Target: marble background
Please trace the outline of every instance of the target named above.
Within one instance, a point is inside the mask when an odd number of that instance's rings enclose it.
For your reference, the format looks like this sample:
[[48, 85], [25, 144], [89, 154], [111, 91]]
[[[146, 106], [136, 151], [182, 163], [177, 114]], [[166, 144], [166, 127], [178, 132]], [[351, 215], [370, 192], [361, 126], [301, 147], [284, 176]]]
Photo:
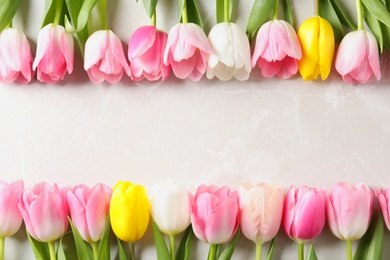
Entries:
[[[304, 82], [298, 75], [291, 80], [264, 79], [256, 69], [248, 81], [242, 83], [234, 80], [227, 82], [203, 79], [199, 82], [177, 80], [173, 76], [164, 82], [133, 82], [126, 77], [117, 85], [104, 84], [92, 85], [83, 69], [81, 58], [77, 53], [74, 73], [59, 84], [48, 86], [35, 81], [28, 85], [0, 84], [0, 165], [1, 179], [8, 181], [23, 179], [28, 189], [41, 180], [69, 186], [83, 183], [90, 185], [102, 182], [112, 186], [119, 180], [129, 180], [149, 187], [153, 183], [165, 180], [174, 180], [193, 189], [200, 183], [226, 185], [236, 188], [242, 181], [280, 183], [287, 189], [291, 185], [308, 185], [329, 190], [336, 183], [342, 181], [353, 183], [363, 182], [373, 186], [386, 187], [390, 182], [389, 168], [390, 140], [390, 54], [381, 55], [382, 81], [369, 84], [353, 86], [344, 84], [334, 70], [326, 81]], [[109, 1], [109, 27], [120, 36], [126, 48], [129, 37], [137, 27], [149, 23], [141, 3], [128, 0]], [[23, 1], [13, 24], [27, 33], [35, 53], [37, 35], [43, 13], [43, 1]], [[338, 240], [327, 230], [314, 242], [319, 259], [344, 259], [344, 244]], [[7, 259], [28, 259], [32, 257], [23, 229], [15, 237], [7, 240]], [[159, 0], [158, 26], [167, 31], [177, 22], [175, 1]], [[274, 259], [296, 259], [296, 245], [281, 232], [278, 237]], [[297, 26], [312, 15], [313, 3], [308, 0], [295, 1], [293, 5]], [[236, 1], [234, 19], [244, 30], [253, 1]], [[208, 32], [214, 23], [215, 6], [213, 1], [197, 0]], [[152, 235], [150, 231], [135, 250], [144, 259], [155, 259]], [[254, 246], [241, 237], [233, 259], [254, 259]], [[199, 242], [193, 259], [206, 259], [207, 247]], [[354, 18], [353, 0], [345, 4]], [[385, 243], [390, 243], [390, 235], [386, 232]], [[385, 256], [390, 257], [390, 249], [385, 247]]]

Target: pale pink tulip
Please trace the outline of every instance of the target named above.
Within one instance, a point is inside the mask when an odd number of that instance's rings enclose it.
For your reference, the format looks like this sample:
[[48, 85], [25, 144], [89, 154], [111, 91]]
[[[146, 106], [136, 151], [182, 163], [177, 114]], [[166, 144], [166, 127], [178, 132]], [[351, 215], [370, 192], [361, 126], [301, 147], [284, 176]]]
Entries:
[[269, 241], [274, 238], [279, 230], [281, 223], [283, 208], [283, 191], [281, 186], [273, 186], [262, 183], [253, 186], [250, 184], [244, 184], [240, 186], [239, 193], [240, 217], [240, 224], [241, 230], [245, 237], [257, 244], [262, 244]]
[[340, 239], [350, 241], [356, 240], [361, 238], [367, 230], [370, 223], [373, 199], [372, 191], [364, 184], [360, 184], [353, 186], [343, 182], [335, 185], [326, 200], [326, 205], [328, 224], [333, 234]]
[[5, 28], [0, 34], [0, 82], [9, 83], [16, 81], [22, 83], [27, 83], [31, 81], [32, 77], [32, 57], [29, 43], [26, 37], [23, 32], [17, 29], [13, 28]]
[[22, 224], [23, 219], [19, 210], [18, 207], [19, 198], [24, 188], [24, 184], [22, 180], [21, 180], [10, 183], [7, 183], [3, 181], [0, 181], [0, 238], [3, 238], [14, 235], [19, 229]]
[[172, 69], [177, 78], [182, 79], [188, 78], [194, 81], [199, 81], [202, 77], [206, 70], [206, 59], [211, 50], [209, 42], [203, 30], [198, 25], [191, 23], [180, 24], [180, 23], [171, 28], [169, 33], [166, 47], [164, 53], [164, 65], [172, 65]]
[[84, 68], [87, 72], [91, 81], [95, 84], [101, 83], [105, 80], [111, 84], [116, 83], [122, 78], [124, 71], [129, 77], [131, 73], [129, 66], [124, 54], [122, 43], [118, 36], [109, 30], [101, 30], [93, 33], [88, 39], [85, 46], [84, 64]]
[[192, 227], [196, 236], [203, 241], [210, 244], [221, 244], [227, 242], [232, 239], [238, 229], [239, 221], [239, 208], [238, 195], [237, 191], [232, 191], [226, 185], [220, 188], [213, 186], [200, 185], [197, 189], [192, 207], [191, 219]]
[[76, 227], [83, 239], [88, 242], [95, 242], [100, 240], [102, 236], [109, 208], [112, 191], [109, 187], [103, 184], [98, 184], [91, 188], [84, 185], [78, 185], [67, 192], [67, 197], [71, 218], [75, 227]]
[[379, 201], [383, 216], [383, 218], [388, 229], [390, 230], [390, 185], [388, 188], [383, 190], [377, 189], [375, 190], [375, 194]]
[[283, 216], [282, 224], [285, 232], [292, 239], [299, 243], [303, 243], [317, 237], [322, 231], [325, 224], [326, 215], [325, 208], [325, 191], [304, 186], [298, 188], [291, 186], [291, 187], [284, 201]]
[[74, 56], [74, 44], [72, 35], [64, 29], [64, 27], [60, 25], [48, 24], [40, 30], [38, 35], [36, 56], [33, 63], [33, 71], [37, 70], [37, 77], [39, 81], [52, 84], [58, 82], [64, 78], [66, 71], [70, 74], [73, 70]]
[[51, 242], [59, 238], [67, 231], [68, 225], [68, 205], [66, 197], [66, 190], [58, 188], [57, 184], [49, 185], [45, 181], [34, 186], [32, 191], [24, 191], [21, 196], [18, 205], [20, 211], [29, 234], [37, 240], [43, 242]]
[[163, 56], [168, 36], [164, 31], [157, 30], [155, 26], [142, 26], [134, 32], [130, 40], [128, 48], [128, 57], [130, 62], [131, 76], [132, 79], [138, 81], [144, 78], [150, 81], [155, 81], [160, 79], [165, 80], [169, 75], [172, 67], [164, 65], [163, 60]]
[[378, 81], [381, 77], [379, 58], [378, 45], [375, 37], [370, 32], [363, 30], [357, 30], [349, 33], [344, 37], [339, 46], [335, 63], [335, 68], [342, 77], [343, 81], [354, 84], [357, 83], [366, 83], [371, 81], [373, 73]]
[[281, 20], [272, 20], [262, 25], [257, 34], [255, 47], [252, 59], [252, 65], [254, 68], [257, 64], [260, 69], [263, 76], [268, 78], [276, 76], [283, 79], [287, 79], [298, 72], [298, 60], [302, 58], [302, 53], [299, 41], [296, 33], [293, 27], [288, 22]]

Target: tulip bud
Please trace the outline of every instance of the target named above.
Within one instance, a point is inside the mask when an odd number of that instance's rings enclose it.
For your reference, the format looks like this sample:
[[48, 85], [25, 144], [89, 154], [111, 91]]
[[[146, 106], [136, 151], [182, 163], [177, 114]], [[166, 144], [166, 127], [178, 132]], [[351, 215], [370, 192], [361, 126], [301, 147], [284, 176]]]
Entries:
[[23, 219], [19, 210], [18, 207], [19, 198], [24, 188], [24, 184], [22, 180], [10, 183], [3, 182], [5, 181], [0, 181], [0, 238], [3, 238], [14, 235], [19, 229], [22, 224]]

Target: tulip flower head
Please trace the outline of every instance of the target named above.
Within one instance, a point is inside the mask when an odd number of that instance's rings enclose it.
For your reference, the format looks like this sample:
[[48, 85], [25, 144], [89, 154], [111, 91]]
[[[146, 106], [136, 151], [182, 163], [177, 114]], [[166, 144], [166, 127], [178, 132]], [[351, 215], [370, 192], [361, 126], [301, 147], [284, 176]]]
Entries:
[[52, 84], [58, 82], [64, 78], [66, 71], [70, 74], [73, 70], [74, 56], [74, 44], [72, 35], [66, 31], [64, 27], [60, 25], [48, 24], [40, 30], [38, 35], [36, 56], [33, 63], [33, 70], [37, 70], [37, 77], [39, 81]]
[[93, 33], [88, 39], [85, 46], [84, 64], [84, 68], [87, 72], [92, 83], [97, 84], [102, 82], [105, 80], [111, 84], [116, 83], [122, 78], [124, 71], [128, 76], [132, 75], [127, 61], [124, 54], [122, 43], [118, 36], [109, 30], [100, 30]]
[[315, 238], [321, 233], [325, 223], [325, 191], [307, 187], [306, 186], [297, 188], [292, 186], [289, 191], [284, 201], [283, 216], [282, 224], [285, 232], [292, 239], [299, 243], [303, 243]]
[[201, 240], [210, 244], [221, 244], [230, 241], [237, 231], [239, 223], [239, 214], [238, 195], [237, 191], [232, 191], [226, 185], [220, 188], [213, 186], [200, 185], [197, 189], [192, 207], [191, 220], [192, 225], [195, 235]]
[[17, 29], [13, 28], [5, 28], [0, 34], [0, 82], [9, 83], [16, 81], [22, 83], [27, 83], [31, 81], [32, 77], [32, 57], [29, 43], [26, 37], [23, 32]]
[[153, 185], [150, 191], [149, 198], [151, 206], [151, 213], [154, 220], [162, 233], [169, 235], [176, 235], [182, 232], [189, 226], [192, 200], [192, 195], [187, 189], [174, 182], [165, 182]]
[[327, 195], [326, 202], [327, 218], [330, 229], [334, 235], [340, 239], [348, 241], [356, 240], [361, 238], [367, 230], [370, 222], [371, 216], [373, 197], [372, 191], [364, 184], [359, 184], [355, 186], [342, 182], [334, 186], [328, 197]]
[[70, 216], [75, 226], [84, 240], [88, 242], [95, 242], [100, 240], [102, 236], [108, 212], [111, 195], [111, 189], [107, 186], [102, 184], [98, 184], [91, 188], [84, 185], [78, 185], [67, 192], [67, 198], [70, 211]]
[[245, 237], [257, 244], [262, 244], [271, 240], [274, 238], [279, 230], [281, 223], [283, 208], [283, 191], [281, 186], [273, 186], [261, 183], [254, 186], [247, 184], [241, 185], [239, 191], [240, 219], [240, 224], [241, 230]]
[[233, 77], [241, 81], [247, 80], [251, 71], [251, 60], [250, 45], [246, 35], [235, 23], [223, 22], [215, 25], [211, 30], [208, 36], [208, 38], [212, 47], [212, 53], [208, 56], [207, 71], [207, 77], [211, 80], [214, 76], [223, 81], [227, 81], [233, 78]]
[[37, 240], [43, 242], [52, 242], [60, 238], [65, 233], [68, 228], [68, 213], [69, 211], [66, 196], [66, 190], [58, 188], [57, 184], [50, 185], [45, 182], [34, 185], [33, 191], [24, 191], [21, 196], [18, 206], [29, 234]]
[[3, 181], [0, 181], [0, 238], [3, 238], [14, 235], [19, 229], [22, 224], [23, 219], [19, 210], [18, 207], [19, 198], [24, 188], [24, 184], [22, 180], [21, 180], [10, 183], [7, 183]]
[[302, 58], [302, 53], [299, 41], [296, 33], [293, 27], [288, 22], [281, 20], [272, 20], [262, 25], [257, 34], [255, 47], [252, 59], [252, 65], [254, 68], [257, 64], [260, 69], [263, 76], [269, 78], [275, 76], [284, 79], [286, 79], [297, 73], [298, 69], [298, 60]]
[[343, 79], [343, 81], [354, 84], [357, 83], [366, 83], [371, 81], [373, 74], [378, 81], [381, 76], [377, 39], [369, 32], [365, 30], [357, 30], [349, 33], [344, 37], [339, 46], [336, 58], [335, 65], [336, 69]]
[[390, 229], [390, 187], [386, 188], [388, 189], [383, 190], [379, 190], [379, 189], [375, 191], [375, 194], [379, 201], [383, 216], [384, 221], [389, 231]]
[[318, 16], [315, 16], [305, 21], [300, 27], [298, 31], [298, 36], [302, 50], [302, 57], [298, 62], [298, 67], [301, 75], [304, 80], [311, 80], [316, 79], [320, 74], [323, 81], [328, 77], [330, 72], [334, 53], [334, 48], [335, 44], [334, 33], [332, 27], [328, 21]]
[[134, 242], [140, 239], [144, 234], [148, 226], [150, 214], [150, 205], [146, 190], [142, 185], [135, 185], [130, 182], [118, 182], [114, 187], [111, 199], [109, 213], [110, 211], [110, 216], [111, 226], [116, 236], [120, 239], [127, 242]]
[[194, 81], [199, 81], [206, 71], [206, 59], [211, 51], [211, 48], [208, 40], [202, 28], [193, 23], [180, 23], [171, 28], [168, 35], [167, 44], [164, 53], [164, 64], [167, 66], [171, 65], [174, 73], [177, 78], [182, 79], [188, 78]]
[[131, 75], [132, 79], [137, 81], [145, 78], [150, 81], [155, 81], [161, 78], [164, 80], [170, 75], [171, 67], [163, 64], [163, 56], [168, 36], [164, 31], [157, 30], [155, 26], [142, 26], [134, 32], [130, 40], [128, 48], [128, 56], [130, 63]]

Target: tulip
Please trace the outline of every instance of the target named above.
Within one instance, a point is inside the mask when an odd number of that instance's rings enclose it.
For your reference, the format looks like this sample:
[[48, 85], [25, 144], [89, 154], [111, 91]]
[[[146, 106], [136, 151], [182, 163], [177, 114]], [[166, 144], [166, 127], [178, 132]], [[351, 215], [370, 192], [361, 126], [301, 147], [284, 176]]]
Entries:
[[212, 53], [208, 58], [207, 77], [211, 80], [214, 76], [223, 81], [231, 80], [233, 77], [241, 81], [247, 80], [251, 71], [251, 58], [249, 41], [245, 33], [234, 23], [223, 22], [215, 25], [211, 30], [208, 36], [212, 49]]
[[60, 189], [55, 183], [51, 187], [46, 181], [35, 185], [32, 191], [24, 191], [21, 196], [18, 205], [20, 211], [26, 226], [26, 228], [30, 235], [40, 242], [52, 242], [55, 240], [60, 238], [66, 231], [68, 227], [68, 203], [67, 203], [65, 191]]
[[135, 185], [130, 182], [118, 182], [113, 189], [110, 205], [110, 218], [113, 231], [117, 237], [124, 241], [132, 243], [140, 239], [144, 234], [148, 226], [150, 211], [150, 205], [146, 190], [142, 185]]
[[111, 30], [100, 30], [93, 33], [88, 39], [85, 46], [84, 67], [92, 83], [97, 84], [102, 82], [105, 80], [111, 84], [116, 83], [122, 78], [124, 71], [128, 76], [132, 75], [127, 61], [125, 57], [121, 40]]
[[325, 80], [328, 76], [330, 72], [334, 53], [334, 47], [335, 43], [333, 30], [332, 27], [328, 21], [318, 16], [315, 16], [305, 21], [300, 27], [298, 31], [298, 38], [299, 38], [302, 50], [302, 57], [298, 62], [298, 66], [300, 73], [304, 80], [311, 80], [316, 79], [321, 74], [322, 80]]
[[299, 41], [296, 33], [293, 27], [288, 22], [281, 20], [272, 20], [262, 25], [257, 34], [255, 47], [252, 59], [252, 65], [254, 68], [257, 64], [260, 69], [263, 76], [269, 78], [276, 76], [283, 79], [286, 79], [297, 73], [298, 69], [298, 60], [302, 58], [302, 53]]
[[161, 78], [165, 80], [169, 75], [172, 67], [164, 65], [163, 60], [163, 56], [168, 36], [165, 32], [157, 30], [155, 26], [142, 26], [134, 32], [130, 40], [128, 48], [128, 56], [130, 63], [131, 75], [132, 79], [138, 81], [144, 78], [150, 81], [155, 81]]
[[343, 81], [354, 84], [357, 83], [366, 83], [371, 81], [373, 73], [378, 81], [381, 76], [378, 47], [376, 39], [370, 32], [363, 30], [357, 30], [349, 33], [344, 37], [339, 46], [335, 63], [335, 68], [342, 77]]
[[0, 82], [9, 83], [16, 81], [22, 83], [27, 83], [31, 81], [32, 75], [31, 67], [32, 65], [32, 57], [29, 43], [24, 33], [18, 29], [10, 28], [5, 28], [0, 34]]
[[197, 189], [192, 207], [191, 220], [193, 230], [196, 236], [201, 240], [212, 245], [221, 244], [227, 242], [232, 239], [238, 229], [239, 219], [239, 212], [238, 195], [237, 191], [232, 191], [226, 185], [220, 188], [213, 186], [200, 185]]
[[19, 229], [21, 225], [23, 220], [20, 212], [18, 206], [19, 198], [24, 188], [24, 184], [22, 180], [21, 180], [10, 183], [7, 183], [3, 181], [0, 181], [0, 238], [3, 238], [14, 235]]
[[109, 208], [111, 195], [111, 189], [107, 186], [102, 184], [98, 184], [91, 188], [84, 185], [78, 185], [67, 192], [67, 197], [71, 218], [75, 226], [84, 240], [90, 243], [99, 241], [102, 236]]
[[64, 29], [64, 27], [60, 25], [48, 24], [40, 30], [38, 35], [36, 56], [33, 63], [33, 71], [37, 70], [37, 77], [39, 81], [52, 84], [58, 82], [64, 78], [66, 71], [70, 74], [73, 70], [74, 54], [74, 45], [72, 35]]
[[164, 53], [164, 63], [166, 66], [171, 65], [174, 73], [177, 78], [182, 79], [188, 78], [194, 81], [199, 81], [206, 71], [206, 59], [211, 51], [211, 48], [208, 40], [203, 30], [198, 25], [191, 23], [180, 23], [171, 28], [168, 35], [167, 44]]
[[273, 186], [262, 183], [253, 186], [250, 184], [244, 184], [240, 186], [239, 193], [240, 219], [240, 224], [241, 230], [245, 237], [257, 244], [258, 255], [261, 255], [261, 245], [273, 239], [279, 230], [281, 223], [283, 208], [283, 191], [281, 186]]
[[379, 201], [383, 216], [383, 218], [388, 229], [390, 230], [390, 185], [387, 189], [383, 190], [376, 190], [375, 194]]
[[321, 233], [325, 223], [325, 192], [314, 188], [306, 187], [306, 186], [298, 188], [291, 186], [291, 187], [284, 201], [282, 225], [285, 232], [289, 237], [298, 243], [298, 255], [299, 259], [303, 259], [303, 247], [304, 243], [316, 237]]

